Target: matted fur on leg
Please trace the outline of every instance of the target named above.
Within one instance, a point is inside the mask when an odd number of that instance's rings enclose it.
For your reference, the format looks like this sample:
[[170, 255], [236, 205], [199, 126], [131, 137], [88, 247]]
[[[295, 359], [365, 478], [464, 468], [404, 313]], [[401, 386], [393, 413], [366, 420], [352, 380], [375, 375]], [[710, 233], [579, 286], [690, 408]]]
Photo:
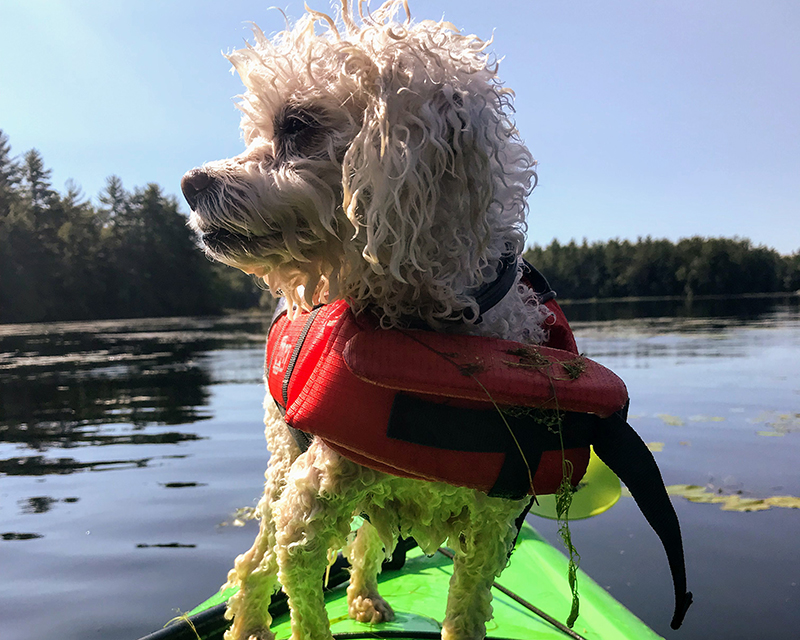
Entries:
[[[442, 640], [479, 640], [486, 635], [486, 623], [492, 616], [492, 584], [505, 568], [517, 534], [516, 520], [526, 507], [529, 499], [517, 502], [486, 498], [473, 512], [469, 528], [462, 533], [457, 544], [451, 543], [454, 550], [454, 569], [450, 584], [446, 613], [442, 633]], [[498, 526], [503, 521], [505, 526]]]
[[253, 545], [249, 551], [237, 557], [234, 568], [229, 572], [227, 581], [222, 590], [235, 586], [240, 590], [229, 600], [226, 617], [235, 621], [225, 635], [225, 640], [237, 640], [241, 638], [272, 638], [269, 628], [272, 620], [267, 606], [273, 593], [279, 590], [277, 558], [275, 552], [275, 523], [271, 506], [280, 498], [288, 472], [300, 452], [275, 405], [269, 397], [265, 405], [265, 435], [271, 454], [265, 476], [264, 492], [256, 508], [256, 516], [259, 521], [259, 532]]
[[[348, 611], [351, 618], [363, 622], [373, 624], [394, 620], [394, 613], [390, 605], [378, 593], [377, 578], [381, 569], [381, 563], [387, 554], [384, 550], [384, 544], [376, 529], [368, 522], [364, 522], [357, 532], [355, 537], [348, 545], [346, 551], [351, 567], [351, 576], [347, 591]], [[391, 554], [391, 548], [387, 555]]]

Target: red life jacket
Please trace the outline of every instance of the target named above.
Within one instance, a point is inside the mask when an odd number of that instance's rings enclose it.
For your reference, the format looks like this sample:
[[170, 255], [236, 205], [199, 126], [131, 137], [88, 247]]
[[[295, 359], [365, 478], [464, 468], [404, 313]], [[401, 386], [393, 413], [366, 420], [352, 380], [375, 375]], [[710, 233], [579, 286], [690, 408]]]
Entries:
[[[625, 385], [614, 373], [578, 354], [572, 333], [555, 299], [546, 303], [554, 315], [547, 346], [534, 347], [510, 341], [416, 330], [380, 330], [366, 318], [358, 320], [342, 300], [289, 320], [280, 316], [270, 331], [267, 349], [267, 381], [272, 396], [285, 411], [285, 421], [293, 428], [322, 438], [332, 449], [362, 465], [399, 476], [441, 481], [506, 497], [557, 492], [564, 476], [561, 451], [571, 466], [573, 486], [583, 477], [590, 456], [587, 432], [563, 427], [561, 436], [546, 424], [553, 412], [537, 414], [536, 409], [561, 410], [563, 419], [572, 412], [606, 417], [623, 408], [628, 398]], [[567, 372], [571, 364], [582, 370], [572, 379]], [[530, 488], [529, 469], [534, 483]]]
[[367, 314], [356, 318], [343, 300], [319, 307], [290, 321], [284, 312], [276, 317], [268, 335], [265, 374], [268, 389], [297, 439], [319, 437], [339, 454], [364, 466], [395, 475], [474, 488], [495, 496], [517, 498], [530, 494], [556, 493], [565, 475], [565, 460], [573, 486], [581, 480], [589, 461], [589, 444], [627, 486], [646, 518], [663, 542], [673, 576], [676, 602], [672, 626], [678, 629], [692, 598], [687, 592], [682, 543], [678, 521], [652, 454], [626, 421], [628, 395], [624, 383], [612, 371], [578, 354], [574, 336], [562, 311], [553, 298], [544, 302], [551, 312], [548, 343], [538, 347], [504, 340], [419, 330], [381, 330]]

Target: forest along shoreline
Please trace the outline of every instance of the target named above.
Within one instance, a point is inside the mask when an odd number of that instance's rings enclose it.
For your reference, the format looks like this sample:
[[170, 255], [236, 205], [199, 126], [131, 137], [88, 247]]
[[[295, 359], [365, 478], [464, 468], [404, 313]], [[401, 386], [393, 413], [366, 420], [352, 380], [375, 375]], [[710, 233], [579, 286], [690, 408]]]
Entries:
[[[209, 316], [260, 308], [265, 314], [274, 302], [262, 282], [224, 265], [210, 262], [201, 252], [176, 199], [157, 184], [126, 190], [119, 176], [111, 176], [95, 202], [85, 196], [78, 185], [69, 180], [63, 193], [52, 187], [51, 172], [36, 149], [14, 158], [7, 136], [0, 129], [0, 324], [136, 318]], [[602, 242], [562, 243], [555, 240], [546, 246], [532, 245], [523, 256], [545, 275], [561, 300], [572, 305], [608, 301], [634, 302], [668, 300], [691, 302], [709, 297], [785, 295], [800, 291], [800, 248], [789, 256], [740, 238], [688, 238], [675, 241], [645, 237], [634, 241], [615, 239]]]

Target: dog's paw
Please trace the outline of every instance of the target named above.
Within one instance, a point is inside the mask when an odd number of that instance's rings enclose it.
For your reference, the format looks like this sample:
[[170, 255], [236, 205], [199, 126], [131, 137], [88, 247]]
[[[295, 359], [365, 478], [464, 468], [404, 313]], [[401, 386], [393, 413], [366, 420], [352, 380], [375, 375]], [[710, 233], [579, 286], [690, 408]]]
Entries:
[[376, 594], [361, 595], [357, 596], [350, 601], [349, 606], [349, 617], [362, 623], [376, 624], [382, 622], [388, 622], [393, 620], [395, 615], [390, 605], [380, 595]]
[[267, 628], [260, 627], [254, 627], [246, 629], [237, 628], [236, 622], [233, 624], [224, 635], [224, 640], [274, 640], [275, 638], [274, 634]]

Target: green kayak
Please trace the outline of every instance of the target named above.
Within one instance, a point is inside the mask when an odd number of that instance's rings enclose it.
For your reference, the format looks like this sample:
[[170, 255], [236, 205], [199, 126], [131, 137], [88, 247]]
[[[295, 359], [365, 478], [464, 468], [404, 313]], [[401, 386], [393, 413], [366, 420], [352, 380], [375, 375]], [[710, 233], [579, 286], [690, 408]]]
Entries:
[[[661, 638], [584, 573], [579, 570], [580, 614], [572, 631], [563, 626], [571, 606], [571, 595], [567, 582], [567, 561], [565, 556], [551, 545], [526, 523], [522, 529], [510, 563], [496, 583], [493, 596], [494, 618], [487, 623], [487, 639], [530, 640], [562, 640], [568, 637], [603, 640], [649, 640]], [[381, 593], [393, 607], [397, 617], [393, 622], [373, 625], [353, 621], [348, 618], [345, 591], [348, 572], [344, 567], [332, 570], [326, 591], [327, 610], [334, 638], [345, 639], [363, 638], [407, 640], [423, 638], [439, 638], [452, 568], [451, 560], [443, 552], [431, 557], [425, 557], [417, 547], [408, 551], [405, 563], [399, 570], [386, 569], [380, 576]], [[189, 612], [192, 627], [184, 620], [179, 620], [142, 640], [215, 640], [221, 637], [228, 624], [223, 617], [225, 602], [234, 592], [218, 593]], [[278, 640], [286, 640], [291, 634], [285, 600], [278, 594], [271, 606], [275, 618], [272, 628]]]

